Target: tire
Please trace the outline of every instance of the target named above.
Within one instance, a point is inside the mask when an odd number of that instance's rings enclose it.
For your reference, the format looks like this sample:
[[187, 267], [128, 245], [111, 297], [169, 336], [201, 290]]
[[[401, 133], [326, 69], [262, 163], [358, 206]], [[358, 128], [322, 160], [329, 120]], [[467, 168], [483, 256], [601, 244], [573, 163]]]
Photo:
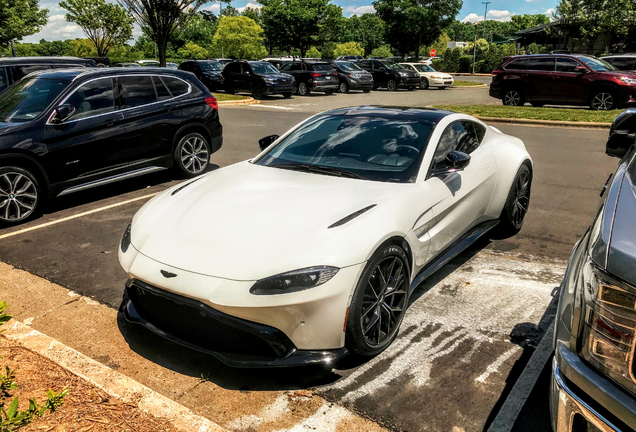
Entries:
[[438, 87], [438, 90], [444, 90], [448, 87], [444, 86], [440, 86], [442, 87]]
[[44, 195], [36, 176], [29, 171], [20, 167], [9, 166], [0, 168], [0, 224], [17, 224], [26, 221], [38, 210], [42, 203]]
[[525, 103], [525, 97], [522, 91], [517, 89], [509, 89], [505, 91], [503, 99], [502, 98], [503, 105], [512, 106], [523, 106]]
[[364, 94], [365, 93], [368, 93], [372, 90], [368, 89], [363, 89]]
[[535, 107], [539, 108], [544, 106], [545, 104], [541, 102], [531, 102], [531, 104], [534, 108]]
[[[386, 349], [397, 335], [408, 305], [409, 295], [410, 274], [409, 261], [407, 255], [401, 247], [391, 244], [386, 244], [378, 249], [367, 263], [354, 292], [349, 311], [346, 326], [345, 346], [352, 354], [363, 357], [374, 356]], [[388, 276], [389, 284], [382, 282]], [[391, 314], [388, 309], [392, 310], [396, 315]]]
[[210, 146], [206, 138], [199, 133], [193, 132], [182, 136], [175, 149], [174, 157], [176, 170], [183, 176], [187, 178], [192, 178], [204, 173], [209, 164], [210, 153]]
[[414, 86], [410, 86], [406, 89], [409, 91], [411, 91], [415, 90], [415, 87]]
[[496, 237], [499, 239], [509, 238], [517, 234], [522, 228], [530, 202], [532, 175], [527, 165], [523, 164], [519, 169], [512, 184], [506, 201], [501, 214], [499, 224], [496, 228]]
[[335, 92], [335, 90], [325, 90], [325, 94], [326, 96], [330, 96], [334, 94]]
[[391, 79], [387, 81], [387, 90], [392, 91], [397, 91], [398, 89], [397, 82], [393, 79]]
[[302, 96], [309, 96], [311, 92], [311, 91], [307, 84], [303, 82], [302, 82], [298, 84], [298, 94]]
[[613, 91], [608, 89], [601, 89], [593, 92], [592, 96], [590, 100], [590, 110], [599, 110], [601, 111], [610, 110], [617, 108], [617, 99]]
[[292, 97], [292, 93], [290, 92], [285, 92], [287, 93], [283, 93], [283, 97], [286, 99], [290, 99]]
[[422, 78], [421, 81], [420, 88], [424, 90], [428, 90], [430, 86], [427, 78]]
[[263, 99], [264, 95], [264, 91], [262, 87], [260, 85], [256, 85], [256, 84], [252, 86], [252, 91], [251, 89], [252, 96], [254, 99], [259, 100]]
[[350, 89], [349, 88], [348, 82], [344, 81], [340, 83], [339, 88], [339, 92], [342, 93], [349, 93]]

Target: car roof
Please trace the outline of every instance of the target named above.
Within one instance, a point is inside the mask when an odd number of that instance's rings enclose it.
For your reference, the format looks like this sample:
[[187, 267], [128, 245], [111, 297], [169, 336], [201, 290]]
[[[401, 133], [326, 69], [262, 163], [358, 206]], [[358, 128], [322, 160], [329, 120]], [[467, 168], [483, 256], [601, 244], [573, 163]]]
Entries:
[[54, 70], [52, 71], [48, 70], [36, 71], [27, 76], [36, 76], [42, 79], [53, 79], [74, 81], [80, 78], [92, 78], [104, 76], [104, 77], [122, 75], [141, 74], [139, 75], [150, 74], [169, 74], [179, 76], [184, 78], [192, 75], [187, 72], [174, 69], [150, 67], [129, 68], [121, 67], [112, 67], [108, 68], [67, 68]]
[[336, 109], [322, 113], [322, 115], [334, 115], [374, 117], [408, 120], [423, 121], [437, 124], [447, 116], [455, 113], [450, 111], [430, 108], [396, 107], [392, 106], [369, 105], [365, 106], [359, 106]]
[[6, 65], [23, 64], [40, 64], [63, 63], [94, 63], [94, 59], [88, 59], [76, 57], [51, 57], [20, 57], [0, 58], [0, 66]]
[[636, 57], [636, 53], [624, 53], [620, 54], [611, 54], [606, 56], [600, 57], [603, 58], [622, 57]]

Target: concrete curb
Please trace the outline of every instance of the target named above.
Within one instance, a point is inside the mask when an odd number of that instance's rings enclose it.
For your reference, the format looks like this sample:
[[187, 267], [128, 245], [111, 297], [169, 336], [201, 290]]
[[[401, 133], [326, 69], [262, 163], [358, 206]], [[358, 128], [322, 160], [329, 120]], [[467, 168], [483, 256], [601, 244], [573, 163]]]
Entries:
[[226, 429], [207, 419], [197, 415], [187, 408], [172, 400], [84, 355], [77, 351], [16, 320], [12, 320], [6, 324], [7, 330], [2, 336], [56, 363], [71, 372], [103, 390], [112, 396], [129, 403], [135, 404], [142, 410], [156, 417], [163, 418], [169, 420], [177, 430], [184, 432], [228, 432]]
[[218, 101], [219, 108], [220, 107], [232, 106], [251, 105], [259, 104], [262, 102], [251, 97], [246, 98], [248, 99], [229, 101]]
[[480, 84], [482, 85], [470, 86], [454, 86], [448, 87], [448, 89], [455, 90], [462, 90], [473, 89], [488, 88], [488, 85], [486, 84]]
[[488, 77], [492, 76], [491, 74], [477, 73], [474, 74], [470, 73], [449, 73], [450, 75], [457, 76], [488, 76]]
[[531, 119], [511, 118], [500, 118], [479, 116], [475, 115], [475, 117], [485, 122], [494, 123], [520, 124], [527, 125], [553, 126], [560, 127], [570, 127], [596, 129], [610, 129], [611, 123], [591, 122], [556, 121]]

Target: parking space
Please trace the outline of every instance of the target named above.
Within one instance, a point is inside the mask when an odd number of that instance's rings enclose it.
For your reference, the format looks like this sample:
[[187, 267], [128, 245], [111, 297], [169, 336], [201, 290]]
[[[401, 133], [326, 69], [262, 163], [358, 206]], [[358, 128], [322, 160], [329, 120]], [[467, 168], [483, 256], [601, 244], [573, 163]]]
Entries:
[[[205, 369], [209, 382], [178, 396], [178, 400], [232, 430], [277, 430], [282, 423], [302, 431], [302, 421], [325, 426], [321, 430], [339, 430], [327, 419], [352, 411], [392, 430], [480, 431], [490, 423], [547, 327], [554, 312], [556, 290], [571, 248], [596, 214], [599, 190], [617, 163], [604, 155], [605, 131], [500, 125], [500, 130], [523, 139], [535, 163], [531, 208], [523, 231], [513, 239], [480, 243], [455, 259], [416, 291], [398, 339], [381, 355], [364, 364], [344, 364], [332, 373], [314, 369], [288, 372], [234, 371], [209, 358], [174, 346], [120, 320], [120, 330], [130, 348], [139, 356], [159, 364], [176, 375], [198, 376]], [[114, 308], [118, 307], [126, 277], [116, 258], [121, 234], [137, 210], [155, 194], [181, 181], [170, 173], [164, 172], [53, 200], [42, 216], [17, 227], [0, 229], [0, 260], [39, 276]], [[485, 88], [467, 91], [385, 92], [265, 101], [253, 107], [220, 108], [225, 135], [224, 147], [212, 157], [210, 171], [257, 155], [259, 137], [281, 133], [314, 113], [336, 107], [367, 103], [423, 106], [447, 101], [452, 93], [453, 103], [492, 103]], [[284, 391], [308, 389], [335, 405], [316, 406], [290, 423], [285, 420], [294, 413], [294, 403]], [[142, 375], [132, 364], [126, 373]], [[234, 404], [242, 409], [219, 409]], [[321, 420], [310, 419], [322, 411]]]

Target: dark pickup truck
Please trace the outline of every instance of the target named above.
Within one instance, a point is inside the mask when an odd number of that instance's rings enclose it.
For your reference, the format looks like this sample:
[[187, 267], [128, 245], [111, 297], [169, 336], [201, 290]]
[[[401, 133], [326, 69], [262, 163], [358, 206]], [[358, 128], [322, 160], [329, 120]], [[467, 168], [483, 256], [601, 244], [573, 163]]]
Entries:
[[339, 88], [339, 81], [337, 72], [328, 62], [308, 61], [294, 61], [283, 64], [280, 71], [294, 76], [296, 83], [296, 91], [299, 95], [304, 96], [308, 95], [313, 91], [323, 91], [327, 95], [331, 95]]

